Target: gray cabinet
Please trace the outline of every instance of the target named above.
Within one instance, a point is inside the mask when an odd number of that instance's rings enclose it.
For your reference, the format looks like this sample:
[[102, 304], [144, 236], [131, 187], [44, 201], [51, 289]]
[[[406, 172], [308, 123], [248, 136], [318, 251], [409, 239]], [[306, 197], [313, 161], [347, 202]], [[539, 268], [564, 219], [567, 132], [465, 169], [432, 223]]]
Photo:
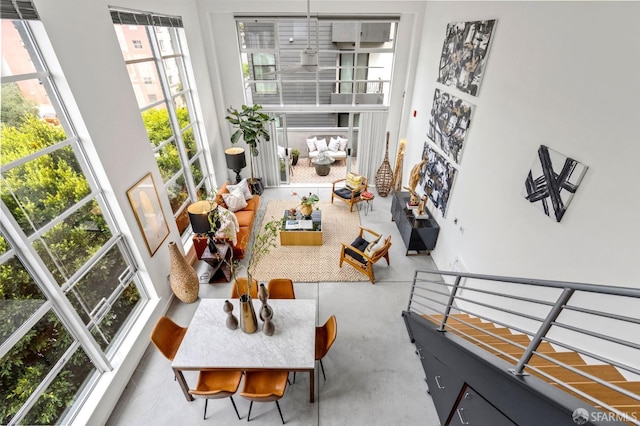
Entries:
[[496, 426], [515, 426], [515, 424], [501, 412], [476, 392], [470, 387], [466, 385], [459, 402], [452, 412], [448, 426], [474, 425], [479, 426], [487, 425]]
[[[534, 376], [515, 376], [508, 370], [513, 366], [508, 363], [454, 334], [438, 331], [437, 325], [414, 312], [404, 311], [403, 315], [409, 336], [416, 346], [426, 377], [431, 397], [442, 425], [509, 426], [538, 426], [542, 425], [565, 426], [575, 426], [572, 416], [575, 409], [579, 407], [596, 410], [575, 397]], [[586, 425], [595, 426], [595, 421], [588, 421]], [[612, 421], [611, 425], [623, 423]]]
[[[406, 207], [410, 197], [409, 192], [395, 192], [393, 196], [391, 209], [392, 219], [395, 223], [401, 235], [403, 241], [407, 249], [406, 255], [415, 254], [429, 254], [431, 250], [435, 248], [439, 232], [439, 226], [431, 214], [427, 212], [430, 216], [426, 219], [416, 219], [411, 210]], [[409, 253], [412, 251], [416, 253]]]

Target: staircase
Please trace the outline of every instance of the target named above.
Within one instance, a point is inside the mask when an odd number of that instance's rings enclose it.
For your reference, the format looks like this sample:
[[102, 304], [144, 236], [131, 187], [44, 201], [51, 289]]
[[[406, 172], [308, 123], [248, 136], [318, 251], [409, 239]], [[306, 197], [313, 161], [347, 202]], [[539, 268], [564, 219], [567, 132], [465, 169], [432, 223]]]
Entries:
[[[631, 420], [640, 413], [640, 381], [627, 381], [614, 366], [606, 364], [588, 365], [579, 353], [572, 351], [556, 351], [550, 343], [541, 342], [525, 369], [525, 373], [537, 376], [554, 386], [558, 387], [590, 404], [591, 400], [582, 396], [581, 393], [585, 393], [601, 401], [606, 405], [626, 414]], [[526, 334], [514, 334], [511, 330], [466, 314], [451, 314], [448, 319], [446, 330], [467, 340], [508, 362], [517, 361], [524, 353], [531, 340]], [[443, 315], [423, 315], [424, 318], [437, 324], [441, 324]], [[619, 387], [635, 393], [637, 397], [633, 398], [617, 391], [613, 387]], [[609, 411], [600, 404], [594, 407], [610, 413], [615, 417], [615, 413]], [[589, 375], [597, 378], [600, 382], [588, 378]], [[560, 362], [566, 366], [556, 364]]]
[[[640, 346], [638, 342], [640, 320], [638, 316], [640, 301], [640, 290], [575, 283], [558, 282], [436, 271], [417, 271], [407, 311], [417, 313], [430, 322], [438, 326], [437, 331], [450, 333], [467, 341], [511, 365], [510, 372], [517, 376], [525, 375], [537, 377], [552, 386], [578, 398], [596, 409], [590, 415], [600, 421], [617, 421], [625, 424], [640, 425]], [[453, 283], [447, 283], [442, 277], [448, 275], [453, 277]], [[610, 307], [599, 311], [598, 303]], [[607, 302], [606, 298], [614, 298], [614, 302]]]

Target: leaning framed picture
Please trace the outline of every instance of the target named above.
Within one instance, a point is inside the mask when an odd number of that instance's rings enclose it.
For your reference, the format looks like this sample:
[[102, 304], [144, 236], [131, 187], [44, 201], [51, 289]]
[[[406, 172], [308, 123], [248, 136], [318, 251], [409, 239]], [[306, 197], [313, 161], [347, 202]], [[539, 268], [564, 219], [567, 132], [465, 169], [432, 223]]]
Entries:
[[149, 173], [126, 192], [134, 212], [139, 227], [144, 237], [149, 252], [152, 257], [169, 234], [169, 229], [163, 213], [157, 191], [151, 173]]

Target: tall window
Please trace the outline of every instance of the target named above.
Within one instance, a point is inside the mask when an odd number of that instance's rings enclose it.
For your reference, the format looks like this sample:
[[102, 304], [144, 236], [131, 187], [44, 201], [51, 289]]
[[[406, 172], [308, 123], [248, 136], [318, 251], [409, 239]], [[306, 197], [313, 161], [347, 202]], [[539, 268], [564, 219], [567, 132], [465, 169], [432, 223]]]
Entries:
[[[275, 55], [264, 53], [257, 53], [252, 54], [253, 74], [256, 80], [275, 80], [276, 65]], [[261, 83], [255, 83], [255, 93], [277, 93], [277, 87], [275, 83], [269, 83], [263, 82]]]
[[[378, 19], [340, 20], [318, 17], [308, 21], [304, 18], [237, 18], [239, 46], [247, 88], [246, 97], [248, 103], [283, 106], [294, 105], [370, 105], [388, 106], [395, 47], [396, 19]], [[308, 47], [318, 51], [318, 71], [301, 68], [301, 52]]]
[[[101, 373], [111, 369], [110, 359], [120, 340], [146, 299], [127, 245], [114, 221], [102, 191], [96, 181], [84, 149], [88, 141], [80, 140], [63, 106], [38, 44], [49, 41], [34, 38], [32, 30], [41, 25], [30, 2], [14, 2], [2, 0], [2, 75], [0, 215], [0, 399], [0, 424], [45, 424], [68, 423], [65, 419], [74, 403], [81, 401]], [[29, 13], [19, 14], [14, 8], [29, 7]], [[18, 19], [29, 15], [30, 21]]]
[[[184, 34], [180, 18], [154, 15], [112, 9], [111, 14], [120, 45], [142, 116], [165, 186], [179, 231], [184, 234], [189, 225], [187, 206], [198, 199], [200, 194], [206, 192], [206, 177], [210, 175], [205, 158], [198, 120], [194, 106], [193, 93], [187, 73], [188, 62], [185, 57]], [[141, 48], [131, 49], [132, 41], [141, 41]]]

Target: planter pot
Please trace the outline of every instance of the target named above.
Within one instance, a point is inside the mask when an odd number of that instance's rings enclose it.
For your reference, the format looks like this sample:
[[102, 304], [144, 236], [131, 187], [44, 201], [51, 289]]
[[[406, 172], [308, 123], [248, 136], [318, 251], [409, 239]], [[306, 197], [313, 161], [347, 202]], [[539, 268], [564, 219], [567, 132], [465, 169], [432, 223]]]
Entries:
[[302, 215], [306, 217], [311, 216], [313, 210], [312, 206], [308, 205], [303, 205], [300, 207], [300, 211]]
[[299, 156], [295, 155], [297, 156], [292, 156], [292, 164], [293, 166], [297, 165], [299, 157]]
[[178, 299], [185, 303], [193, 303], [198, 299], [199, 287], [199, 279], [194, 269], [186, 260], [175, 243], [176, 242], [169, 242], [170, 266], [170, 274], [169, 278], [171, 289]]

